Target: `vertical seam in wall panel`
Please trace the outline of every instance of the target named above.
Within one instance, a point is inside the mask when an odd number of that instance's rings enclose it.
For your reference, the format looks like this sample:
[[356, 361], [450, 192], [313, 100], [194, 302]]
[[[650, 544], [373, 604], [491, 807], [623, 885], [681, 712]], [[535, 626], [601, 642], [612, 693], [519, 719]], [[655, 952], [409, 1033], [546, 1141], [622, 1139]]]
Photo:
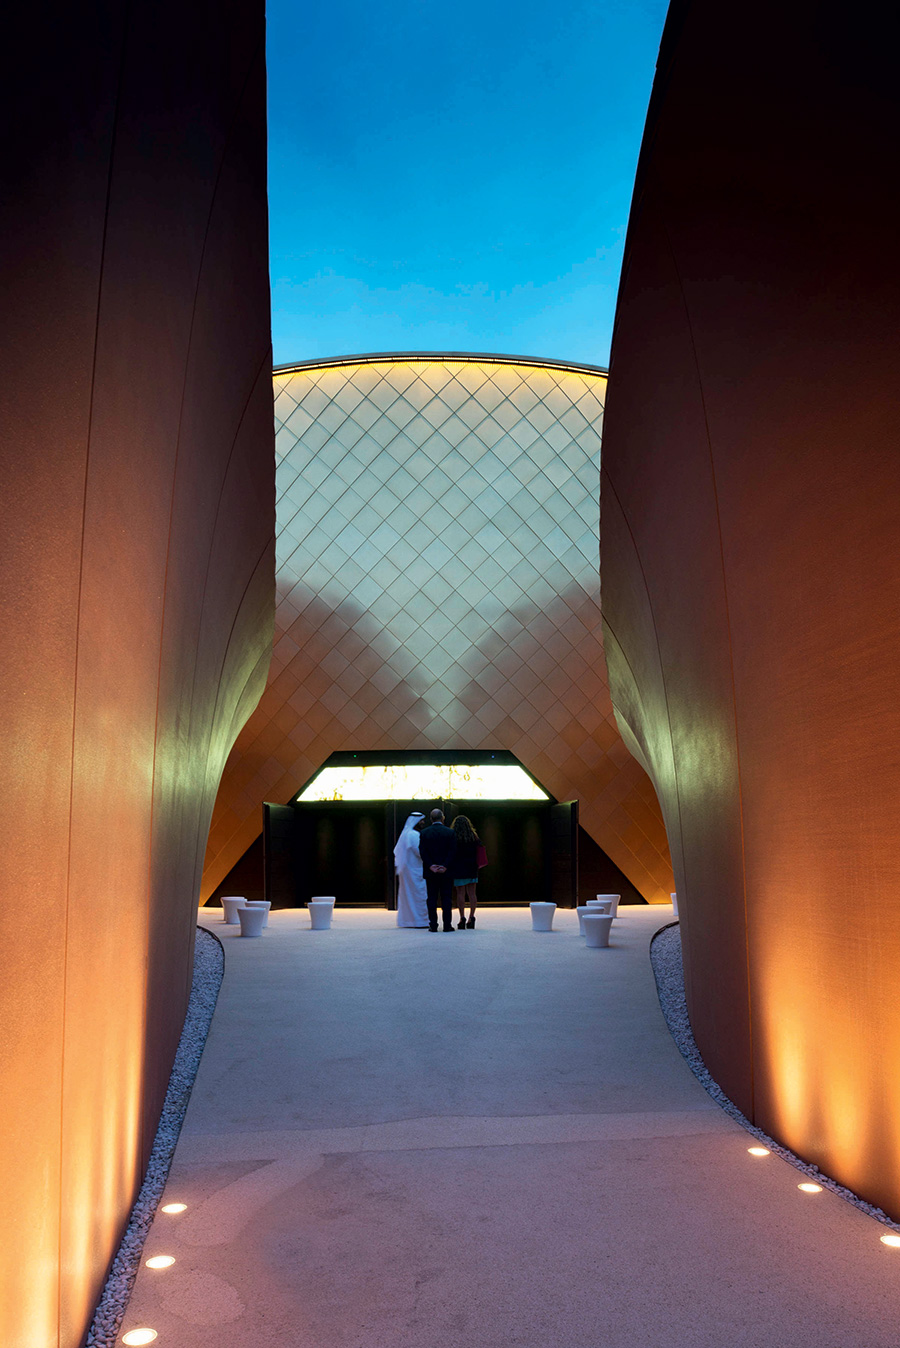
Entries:
[[[243, 106], [249, 82], [265, 44], [264, 38], [248, 62], [246, 75], [235, 103], [235, 111], [223, 141], [222, 150], [211, 193], [197, 268], [182, 378], [182, 392], [179, 414], [172, 477], [166, 557], [163, 579], [163, 597], [159, 631], [159, 654], [152, 768], [151, 773], [151, 802], [149, 826], [149, 851], [147, 861], [147, 929], [149, 933], [152, 916], [151, 910], [156, 790], [156, 778], [163, 654], [172, 542], [172, 533], [181, 445], [183, 420], [198, 300], [206, 252], [217, 195], [235, 124]], [[148, 976], [145, 980], [144, 1012], [145, 1038], [149, 1028], [149, 962]], [[191, 981], [191, 970], [185, 963], [184, 986], [189, 989]], [[143, 1110], [141, 1120], [141, 1154], [143, 1158]], [[196, 678], [196, 654], [193, 673]], [[191, 707], [194, 703], [192, 686]]]
[[[623, 504], [608, 470], [603, 470], [609, 488], [615, 499], [629, 533], [646, 595], [652, 623], [665, 701], [668, 730], [672, 756], [672, 769], [674, 777], [679, 829], [682, 840], [680, 851], [681, 865], [685, 867], [683, 840], [683, 829], [680, 804], [680, 792], [678, 788], [678, 773], [667, 688], [660, 648], [658, 632], [650, 589], [633, 529]], [[619, 648], [624, 654], [630, 670], [632, 668], [621, 642], [616, 638]], [[615, 636], [615, 630], [608, 619], [603, 617]]]
[[[270, 378], [272, 348], [270, 344], [259, 364], [243, 407], [230, 448], [228, 460], [222, 479], [215, 517], [218, 523], [219, 510], [235, 448], [247, 414], [261, 377]], [[273, 540], [267, 539], [262, 552], [257, 559], [234, 613], [228, 638], [224, 646], [213, 715], [210, 722], [206, 751], [206, 764], [208, 769], [211, 740], [214, 732], [221, 688], [221, 679], [237, 620], [244, 600], [262, 559]], [[194, 883], [196, 891], [202, 881], [203, 858], [198, 847], [195, 859]], [[205, 573], [200, 615], [201, 628], [212, 557], [211, 548]], [[200, 631], [198, 627], [197, 639], [199, 648]], [[193, 706], [193, 687], [191, 700]], [[212, 536], [215, 537], [216, 525]], [[206, 844], [204, 839], [204, 853]]]
[[[247, 595], [256, 578], [260, 566], [271, 544], [271, 540], [267, 540], [256, 561], [242, 592], [240, 600], [236, 606], [227, 642], [224, 649], [222, 667], [227, 659], [237, 622]], [[195, 864], [195, 886], [202, 882], [203, 866], [203, 857], [198, 849]], [[245, 688], [247, 683], [255, 672], [259, 662], [257, 659], [243, 687]], [[221, 671], [220, 673], [220, 689], [221, 687]], [[207, 748], [207, 763], [209, 751]], [[216, 707], [218, 709], [218, 696]]]
[[745, 964], [747, 983], [747, 1005], [749, 1048], [750, 1102], [749, 1118], [755, 1119], [755, 1060], [753, 1044], [753, 1013], [751, 993], [746, 867], [740, 741], [737, 713], [731, 623], [717, 480], [702, 377], [690, 312], [674, 248], [664, 218], [661, 218], [661, 224], [677, 281], [689, 334], [692, 355], [703, 414], [714, 499], [725, 612], [731, 684], [732, 706], [737, 764], [739, 815], [741, 847], [741, 874], [742, 878], [745, 942]]
[[[253, 374], [229, 449], [229, 453], [221, 476], [201, 597], [198, 626], [195, 636], [195, 654], [191, 690], [189, 720], [193, 723], [194, 701], [202, 625], [212, 559], [212, 545], [215, 539], [221, 503], [237, 441], [262, 371], [271, 372], [272, 362], [271, 340]], [[232, 132], [242, 111], [251, 79], [260, 61], [265, 59], [265, 31], [248, 64], [246, 76], [235, 104], [235, 112], [224, 142], [222, 157], [211, 199], [204, 248], [200, 261], [194, 302], [195, 306], [203, 272], [205, 246], [211, 224], [221, 177], [232, 140]], [[193, 879], [194, 892], [199, 898], [199, 887], [202, 880], [202, 857], [198, 846], [195, 853]], [[204, 770], [208, 772], [210, 745], [215, 723], [215, 709], [209, 726]], [[219, 689], [217, 689], [215, 708], [218, 706]], [[224, 649], [227, 654], [231, 634]], [[274, 496], [273, 492], [273, 534], [274, 530]], [[204, 854], [208, 839], [204, 839]]]
[[61, 1343], [62, 1320], [63, 1220], [63, 1187], [65, 1104], [65, 1069], [67, 1026], [67, 995], [69, 960], [68, 947], [76, 752], [76, 739], [78, 719], [78, 686], [81, 608], [84, 568], [85, 534], [91, 442], [96, 380], [104, 270], [119, 114], [124, 75], [125, 58], [131, 6], [129, 2], [126, 6], [122, 29], [121, 46], [109, 148], [106, 194], [98, 271], [90, 392], [89, 396], [81, 518], [81, 537], [77, 591], [72, 704], [72, 747], [70, 769], [65, 911], [63, 940], [62, 1025], [61, 1031], [59, 1127], [60, 1147], [58, 1170], [59, 1181], [57, 1207], [57, 1345]]

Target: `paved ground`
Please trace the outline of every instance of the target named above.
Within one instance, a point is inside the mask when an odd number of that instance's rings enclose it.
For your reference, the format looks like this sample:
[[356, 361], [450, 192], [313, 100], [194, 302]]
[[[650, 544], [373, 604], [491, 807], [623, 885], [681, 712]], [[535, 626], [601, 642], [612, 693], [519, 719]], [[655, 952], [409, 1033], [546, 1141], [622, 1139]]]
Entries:
[[242, 940], [209, 909], [199, 919], [226, 944], [226, 976], [164, 1200], [189, 1205], [181, 1216], [157, 1215], [144, 1255], [172, 1254], [177, 1263], [161, 1272], [142, 1268], [123, 1329], [145, 1324], [158, 1330], [161, 1348], [571, 1348], [898, 1348], [900, 1252], [879, 1244], [882, 1227], [830, 1193], [801, 1194], [798, 1173], [776, 1157], [750, 1158], [752, 1139], [713, 1104], [684, 1065], [661, 1019], [647, 953], [650, 937], [672, 915], [669, 908], [629, 908], [616, 923], [610, 950], [586, 950], [573, 912], [559, 913], [553, 934], [531, 933], [528, 910], [484, 911], [473, 932], [400, 931], [386, 912], [339, 910], [331, 932], [311, 932], [305, 910], [276, 913], [261, 940]]

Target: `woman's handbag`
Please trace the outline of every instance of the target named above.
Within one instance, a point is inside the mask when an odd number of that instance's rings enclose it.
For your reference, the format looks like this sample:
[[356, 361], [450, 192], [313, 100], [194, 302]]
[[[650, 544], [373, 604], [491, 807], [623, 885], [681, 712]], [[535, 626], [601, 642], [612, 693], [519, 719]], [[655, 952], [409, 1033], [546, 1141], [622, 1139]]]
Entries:
[[479, 869], [487, 865], [488, 861], [487, 853], [484, 844], [479, 843], [477, 847], [476, 857], [477, 863]]

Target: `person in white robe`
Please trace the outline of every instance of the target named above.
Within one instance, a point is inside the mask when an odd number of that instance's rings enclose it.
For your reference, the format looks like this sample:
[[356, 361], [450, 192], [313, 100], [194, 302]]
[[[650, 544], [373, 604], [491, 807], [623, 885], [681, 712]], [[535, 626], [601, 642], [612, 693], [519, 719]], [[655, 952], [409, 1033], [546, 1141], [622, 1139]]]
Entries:
[[428, 928], [428, 918], [425, 881], [419, 847], [419, 833], [415, 826], [425, 818], [423, 814], [414, 812], [407, 818], [394, 849], [395, 871], [398, 878], [397, 927]]

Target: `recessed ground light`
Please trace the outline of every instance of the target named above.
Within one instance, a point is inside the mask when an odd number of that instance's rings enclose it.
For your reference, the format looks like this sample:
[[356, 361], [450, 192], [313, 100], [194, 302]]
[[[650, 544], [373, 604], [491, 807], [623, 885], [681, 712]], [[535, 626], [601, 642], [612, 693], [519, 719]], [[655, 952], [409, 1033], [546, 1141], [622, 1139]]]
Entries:
[[122, 1342], [132, 1348], [137, 1348], [141, 1345], [146, 1345], [151, 1343], [156, 1340], [158, 1336], [156, 1331], [150, 1328], [140, 1328], [128, 1332], [123, 1337]]
[[770, 1155], [769, 1149], [761, 1146], [754, 1146], [747, 1149], [750, 1155], [760, 1157]]
[[900, 1247], [900, 1234], [891, 1233], [880, 1237], [881, 1243], [893, 1248]]
[[798, 1185], [798, 1189], [807, 1193], [817, 1193], [822, 1191], [822, 1186], [811, 1182], [806, 1182]]
[[183, 1203], [179, 1203], [175, 1202], [164, 1205], [161, 1209], [162, 1212], [168, 1214], [177, 1214], [186, 1210], [187, 1205]]
[[170, 1255], [158, 1255], [150, 1258], [146, 1260], [147, 1267], [154, 1269], [160, 1269], [169, 1267], [174, 1264], [175, 1258]]

